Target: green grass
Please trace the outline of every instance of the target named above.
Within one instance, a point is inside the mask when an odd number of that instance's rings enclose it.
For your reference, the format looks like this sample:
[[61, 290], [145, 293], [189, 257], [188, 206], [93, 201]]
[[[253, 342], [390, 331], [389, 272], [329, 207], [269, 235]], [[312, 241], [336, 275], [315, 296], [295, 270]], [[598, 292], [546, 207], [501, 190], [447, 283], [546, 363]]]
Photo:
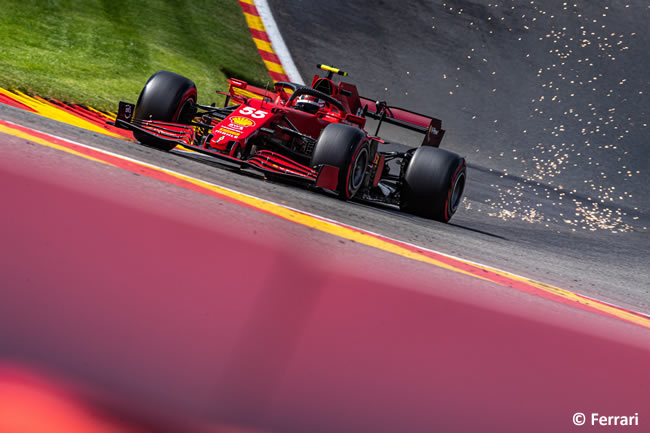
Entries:
[[135, 102], [148, 77], [158, 70], [169, 70], [191, 78], [197, 85], [200, 103], [207, 104], [223, 100], [213, 92], [226, 89], [226, 76], [234, 76], [258, 85], [266, 83], [270, 78], [251, 38], [239, 5], [235, 0], [152, 0], [144, 2], [121, 0], [4, 0], [0, 6], [0, 87], [19, 90], [72, 103], [86, 104], [104, 110], [115, 110], [119, 100]]

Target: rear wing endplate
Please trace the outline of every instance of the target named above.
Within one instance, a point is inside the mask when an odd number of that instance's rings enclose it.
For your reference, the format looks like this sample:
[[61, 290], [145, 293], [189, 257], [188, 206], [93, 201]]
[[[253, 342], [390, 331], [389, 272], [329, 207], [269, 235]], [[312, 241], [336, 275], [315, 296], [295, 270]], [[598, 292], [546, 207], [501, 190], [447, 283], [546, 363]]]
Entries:
[[230, 95], [235, 99], [239, 99], [239, 103], [246, 99], [250, 98], [263, 100], [264, 99], [271, 101], [275, 99], [277, 95], [276, 93], [267, 89], [264, 89], [253, 86], [244, 81], [233, 78], [228, 78], [229, 86], [229, 94], [223, 93], [225, 95]]
[[379, 121], [375, 135], [378, 136], [381, 125], [384, 122], [424, 134], [421, 146], [428, 146], [439, 147], [445, 132], [442, 128], [442, 124], [441, 120], [400, 108], [389, 106], [384, 101], [375, 101], [364, 97], [360, 97], [361, 105], [363, 109], [363, 116], [371, 118]]

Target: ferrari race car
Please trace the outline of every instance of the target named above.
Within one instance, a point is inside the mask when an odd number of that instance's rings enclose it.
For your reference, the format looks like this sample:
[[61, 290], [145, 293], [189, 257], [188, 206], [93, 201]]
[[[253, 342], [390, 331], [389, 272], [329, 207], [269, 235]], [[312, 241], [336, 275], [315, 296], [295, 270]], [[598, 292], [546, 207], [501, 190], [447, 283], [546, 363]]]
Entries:
[[[226, 96], [224, 107], [205, 106], [197, 103], [197, 88], [190, 79], [168, 71], [159, 71], [148, 79], [135, 105], [120, 101], [115, 126], [132, 130], [135, 139], [143, 144], [169, 152], [177, 146], [262, 172], [270, 178], [287, 178], [333, 192], [344, 200], [357, 199], [394, 205], [407, 212], [443, 222], [448, 222], [460, 204], [466, 180], [465, 159], [454, 153], [438, 148], [444, 133], [440, 120], [359, 96], [356, 86], [345, 82], [334, 83], [333, 74], [347, 76], [344, 71], [325, 65], [318, 65], [327, 75], [315, 75], [310, 87], [290, 82], [276, 82], [272, 91], [255, 87], [237, 79], [229, 79], [229, 93], [216, 92]], [[403, 152], [380, 150], [388, 141], [377, 136], [384, 122], [423, 134], [420, 146]], [[368, 119], [374, 119], [377, 125], [373, 136], [364, 129]]]

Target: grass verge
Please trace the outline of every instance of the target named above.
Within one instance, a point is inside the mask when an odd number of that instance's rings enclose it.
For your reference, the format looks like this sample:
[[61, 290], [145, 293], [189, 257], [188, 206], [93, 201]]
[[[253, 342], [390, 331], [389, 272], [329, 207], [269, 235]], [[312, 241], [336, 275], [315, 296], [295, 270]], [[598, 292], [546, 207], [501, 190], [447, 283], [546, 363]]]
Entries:
[[257, 85], [264, 85], [270, 78], [252, 40], [239, 5], [235, 0], [196, 0], [192, 1], [152, 0], [145, 2], [135, 2], [127, 0], [4, 0], [0, 14], [0, 87], [20, 90], [73, 103], [87, 104], [102, 110], [115, 110], [119, 100], [135, 102], [148, 77], [163, 68], [186, 76], [196, 82], [200, 103], [220, 102], [221, 98], [213, 92], [225, 89], [227, 76], [239, 77]]

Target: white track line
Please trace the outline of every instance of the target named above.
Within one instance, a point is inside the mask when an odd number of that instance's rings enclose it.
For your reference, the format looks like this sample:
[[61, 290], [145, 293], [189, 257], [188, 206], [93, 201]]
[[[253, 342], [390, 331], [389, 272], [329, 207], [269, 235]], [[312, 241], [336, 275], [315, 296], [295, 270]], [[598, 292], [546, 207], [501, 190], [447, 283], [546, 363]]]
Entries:
[[254, 0], [254, 4], [258, 11], [275, 52], [280, 60], [291, 82], [301, 84], [305, 84], [298, 71], [276, 23], [271, 12], [271, 10], [266, 0]]

